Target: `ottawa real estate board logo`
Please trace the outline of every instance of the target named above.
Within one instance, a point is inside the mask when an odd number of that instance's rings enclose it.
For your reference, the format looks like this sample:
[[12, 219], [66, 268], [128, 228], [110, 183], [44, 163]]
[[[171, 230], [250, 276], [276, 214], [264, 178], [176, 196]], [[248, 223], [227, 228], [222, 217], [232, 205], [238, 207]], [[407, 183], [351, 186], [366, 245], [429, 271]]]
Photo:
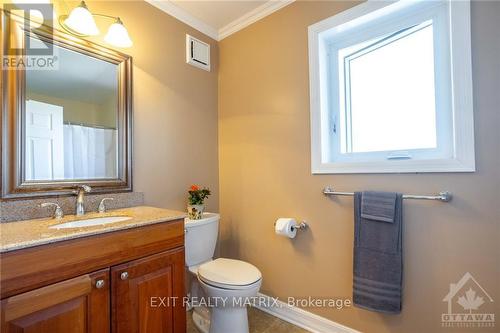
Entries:
[[442, 301], [447, 303], [447, 313], [441, 314], [441, 323], [442, 327], [479, 328], [488, 328], [495, 327], [495, 314], [489, 311], [492, 307], [493, 299], [471, 274], [468, 272], [456, 283], [451, 283], [449, 289], [448, 293]]

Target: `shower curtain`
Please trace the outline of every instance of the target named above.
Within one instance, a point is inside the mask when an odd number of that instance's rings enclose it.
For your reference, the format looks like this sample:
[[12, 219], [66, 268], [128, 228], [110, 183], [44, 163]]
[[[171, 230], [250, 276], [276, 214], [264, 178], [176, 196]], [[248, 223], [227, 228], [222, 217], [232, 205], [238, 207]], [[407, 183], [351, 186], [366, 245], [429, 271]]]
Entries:
[[64, 173], [65, 179], [85, 179], [108, 178], [117, 178], [117, 152], [116, 148], [117, 136], [117, 131], [113, 129], [108, 129], [66, 124], [64, 127]]

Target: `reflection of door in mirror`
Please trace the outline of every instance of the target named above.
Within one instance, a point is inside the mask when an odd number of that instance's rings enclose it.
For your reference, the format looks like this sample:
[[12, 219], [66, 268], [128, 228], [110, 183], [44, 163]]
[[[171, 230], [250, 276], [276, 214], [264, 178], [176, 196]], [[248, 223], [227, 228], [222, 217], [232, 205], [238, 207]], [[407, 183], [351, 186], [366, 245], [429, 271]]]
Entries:
[[31, 100], [27, 100], [26, 106], [26, 180], [43, 180], [64, 179], [63, 134], [63, 108], [60, 106]]
[[[118, 117], [118, 68], [116, 64], [54, 45], [54, 51], [58, 57], [58, 65], [56, 69], [46, 70], [26, 70], [26, 101], [25, 142], [26, 146], [25, 161], [25, 181], [59, 180], [117, 179], [118, 175], [117, 121]], [[35, 44], [40, 42], [34, 39], [31, 43]]]

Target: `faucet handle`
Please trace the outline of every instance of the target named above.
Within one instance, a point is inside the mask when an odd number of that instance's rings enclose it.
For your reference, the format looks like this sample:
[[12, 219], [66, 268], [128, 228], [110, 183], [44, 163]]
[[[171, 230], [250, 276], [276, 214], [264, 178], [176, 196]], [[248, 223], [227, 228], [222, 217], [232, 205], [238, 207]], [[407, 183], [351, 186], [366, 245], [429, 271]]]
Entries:
[[92, 188], [90, 186], [86, 185], [79, 185], [78, 188], [81, 189], [82, 189], [87, 193], [91, 192]]
[[113, 200], [115, 199], [111, 198], [106, 197], [108, 198], [103, 198], [100, 202], [98, 209], [98, 212], [101, 213], [105, 213], [106, 211], [105, 201], [109, 200]]
[[55, 203], [48, 202], [46, 203], [41, 203], [39, 206], [42, 208], [51, 206], [55, 206], [56, 208], [54, 214], [54, 218], [56, 219], [60, 219], [64, 217], [64, 215], [63, 211], [59, 205]]
[[90, 186], [81, 184], [83, 185], [77, 185], [76, 188], [75, 186], [73, 191], [72, 189], [72, 193], [76, 195], [79, 195], [81, 191], [88, 193], [91, 192], [92, 188]]

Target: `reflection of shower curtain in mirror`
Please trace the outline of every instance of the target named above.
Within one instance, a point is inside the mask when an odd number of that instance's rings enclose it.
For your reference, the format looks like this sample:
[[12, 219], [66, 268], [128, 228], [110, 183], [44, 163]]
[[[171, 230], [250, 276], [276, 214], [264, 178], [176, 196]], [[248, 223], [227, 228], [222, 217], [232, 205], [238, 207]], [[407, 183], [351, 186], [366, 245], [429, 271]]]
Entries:
[[76, 125], [64, 125], [64, 173], [65, 179], [84, 179], [107, 178], [117, 178], [116, 153], [117, 130], [109, 129], [98, 128]]

